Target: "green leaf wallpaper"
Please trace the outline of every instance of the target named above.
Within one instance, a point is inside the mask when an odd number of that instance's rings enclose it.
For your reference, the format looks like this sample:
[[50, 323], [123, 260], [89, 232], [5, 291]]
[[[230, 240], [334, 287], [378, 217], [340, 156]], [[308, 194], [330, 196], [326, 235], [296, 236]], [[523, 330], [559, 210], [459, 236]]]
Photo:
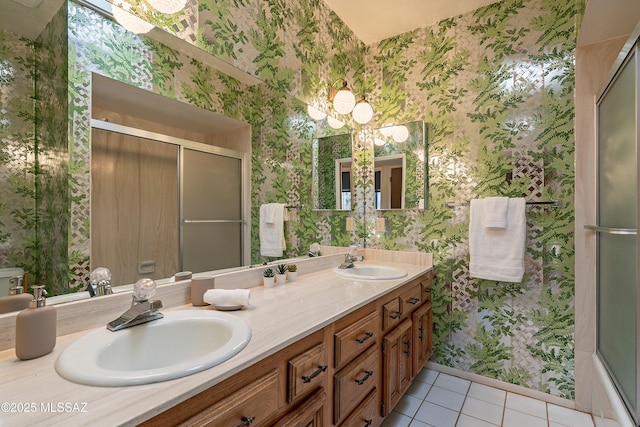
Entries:
[[[190, 2], [184, 14], [198, 24], [171, 30], [186, 40], [267, 83], [248, 86], [179, 51], [130, 32], [76, 3], [68, 2], [68, 94], [54, 96], [68, 98], [69, 162], [59, 161], [70, 181], [68, 259], [76, 263], [71, 287], [85, 284], [88, 255], [88, 183], [86, 179], [89, 151], [89, 100], [92, 72], [244, 121], [252, 128], [251, 205], [279, 202], [305, 207], [293, 210], [287, 228], [287, 256], [305, 254], [311, 242], [344, 246], [357, 241], [369, 247], [434, 253], [436, 279], [434, 285], [434, 362], [572, 399], [574, 394], [574, 245], [573, 238], [574, 144], [573, 123], [574, 55], [576, 32], [585, 3], [581, 0], [507, 0], [365, 47], [339, 18], [319, 0], [205, 0]], [[326, 85], [344, 77], [352, 87], [364, 89], [377, 114], [372, 126], [423, 120], [428, 128], [428, 209], [376, 212], [373, 207], [373, 144], [358, 127], [353, 129], [354, 212], [316, 212], [311, 209], [311, 156], [315, 131], [325, 125], [313, 122], [305, 113], [305, 105], [322, 99]], [[528, 207], [526, 274], [521, 285], [470, 279], [468, 268], [469, 199], [497, 195], [559, 201], [560, 208]], [[259, 262], [256, 209], [252, 211], [252, 262]], [[386, 232], [374, 233], [375, 218], [386, 218]], [[345, 218], [354, 216], [357, 226], [354, 233], [345, 231]], [[180, 21], [179, 16], [156, 24], [168, 29]], [[58, 226], [48, 217], [47, 231], [55, 234]], [[43, 212], [55, 212], [55, 206], [47, 206]]]

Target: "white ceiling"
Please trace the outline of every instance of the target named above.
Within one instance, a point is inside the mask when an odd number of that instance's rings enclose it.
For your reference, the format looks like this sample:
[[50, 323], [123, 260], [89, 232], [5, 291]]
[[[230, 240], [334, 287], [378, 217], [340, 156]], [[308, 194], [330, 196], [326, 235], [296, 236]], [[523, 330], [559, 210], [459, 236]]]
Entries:
[[356, 35], [360, 40], [369, 45], [399, 34], [418, 28], [422, 28], [448, 18], [457, 16], [496, 2], [496, 0], [346, 0], [324, 0], [325, 4], [335, 12]]

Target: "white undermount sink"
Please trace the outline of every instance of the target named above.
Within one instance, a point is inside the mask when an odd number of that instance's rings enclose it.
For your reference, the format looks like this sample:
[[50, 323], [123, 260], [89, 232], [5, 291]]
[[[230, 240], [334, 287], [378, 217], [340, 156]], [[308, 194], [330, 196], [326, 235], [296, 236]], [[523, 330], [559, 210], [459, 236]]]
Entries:
[[153, 383], [183, 377], [210, 368], [231, 358], [243, 349], [251, 338], [250, 328], [243, 320], [231, 314], [217, 311], [201, 310], [178, 310], [165, 312], [163, 318], [115, 332], [111, 332], [105, 328], [88, 333], [70, 344], [61, 354], [56, 361], [55, 368], [62, 377], [78, 383], [97, 386], [123, 386]]
[[398, 279], [407, 276], [407, 271], [394, 267], [371, 264], [355, 264], [353, 267], [344, 269], [334, 268], [334, 272], [338, 275], [347, 278], [367, 280], [383, 280]]

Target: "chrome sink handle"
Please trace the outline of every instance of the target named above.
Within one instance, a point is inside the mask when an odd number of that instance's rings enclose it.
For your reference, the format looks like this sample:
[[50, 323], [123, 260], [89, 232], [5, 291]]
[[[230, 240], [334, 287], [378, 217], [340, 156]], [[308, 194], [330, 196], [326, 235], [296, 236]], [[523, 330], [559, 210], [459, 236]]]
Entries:
[[356, 255], [358, 250], [355, 245], [350, 245], [346, 253], [344, 262], [339, 265], [338, 269], [346, 269], [354, 267], [354, 261], [363, 261], [365, 256], [360, 256], [360, 257]]
[[161, 300], [149, 300], [156, 292], [156, 284], [152, 279], [144, 278], [134, 284], [133, 289], [133, 296], [131, 308], [130, 308], [118, 318], [112, 321], [107, 324], [107, 329], [113, 332], [165, 317], [159, 311], [163, 306]]

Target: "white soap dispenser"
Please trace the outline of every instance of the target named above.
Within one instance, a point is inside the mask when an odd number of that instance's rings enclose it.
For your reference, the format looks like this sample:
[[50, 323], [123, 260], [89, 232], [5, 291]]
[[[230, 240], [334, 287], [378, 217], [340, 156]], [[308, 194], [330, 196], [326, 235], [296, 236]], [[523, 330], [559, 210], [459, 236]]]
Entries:
[[30, 307], [20, 312], [16, 318], [16, 342], [15, 348], [16, 356], [22, 360], [27, 360], [43, 356], [51, 352], [55, 346], [56, 342], [56, 329], [57, 317], [56, 308], [52, 306], [46, 306], [46, 301], [45, 297], [47, 294], [43, 286], [33, 286], [34, 298], [31, 302]]

